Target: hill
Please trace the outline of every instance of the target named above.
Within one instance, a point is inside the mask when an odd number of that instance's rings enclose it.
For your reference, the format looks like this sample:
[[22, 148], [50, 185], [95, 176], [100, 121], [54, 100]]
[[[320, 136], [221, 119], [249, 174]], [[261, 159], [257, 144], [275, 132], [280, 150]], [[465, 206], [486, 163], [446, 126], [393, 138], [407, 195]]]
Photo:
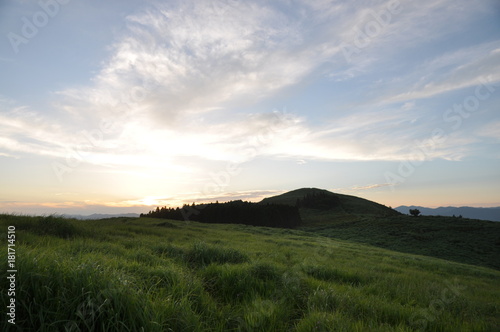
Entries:
[[323, 189], [313, 188], [302, 188], [279, 195], [263, 199], [260, 203], [265, 204], [273, 203], [290, 205], [299, 207], [302, 220], [305, 224], [315, 224], [325, 222], [329, 223], [336, 222], [340, 220], [348, 220], [358, 216], [395, 216], [400, 214], [397, 211], [378, 203], [358, 197], [334, 193]]
[[[399, 253], [367, 245], [325, 237], [315, 233], [297, 230], [229, 224], [211, 224], [147, 218], [117, 218], [101, 220], [79, 220], [54, 217], [31, 217], [0, 215], [0, 227], [6, 233], [15, 227], [15, 294], [4, 292], [0, 304], [4, 308], [15, 298], [15, 326], [4, 319], [0, 320], [0, 331], [264, 331], [395, 331], [496, 331], [500, 325], [500, 271], [416, 255]], [[1, 289], [10, 289], [5, 268], [0, 274]], [[1, 250], [0, 260], [8, 262], [8, 250]]]
[[419, 209], [422, 215], [433, 216], [461, 216], [465, 218], [484, 220], [495, 221], [500, 221], [500, 207], [483, 208], [465, 207], [449, 207], [429, 208], [418, 206], [400, 206], [394, 209], [404, 214], [408, 213], [409, 209]]
[[325, 190], [314, 188], [303, 188], [265, 199], [260, 204], [272, 203], [293, 205], [298, 206], [302, 221], [302, 225], [299, 229], [331, 238], [357, 242], [392, 250], [435, 257], [448, 260], [500, 269], [500, 224], [494, 222], [464, 218], [421, 216], [416, 218], [404, 215], [383, 205], [358, 197], [333, 193]]
[[329, 223], [325, 222], [300, 228], [299, 229], [335, 239], [352, 241], [371, 245], [395, 251], [430, 256], [453, 261], [494, 268], [500, 270], [500, 223], [489, 221], [437, 216], [426, 216], [412, 217], [404, 215], [384, 217], [359, 216], [350, 220], [346, 220]]
[[238, 201], [185, 206], [181, 208], [158, 208], [142, 216], [185, 221], [189, 220], [208, 223], [223, 223], [273, 227], [297, 228], [310, 233], [334, 239], [341, 239], [401, 252], [430, 256], [457, 262], [500, 269], [500, 223], [463, 218], [422, 216], [412, 217], [402, 214], [383, 205], [358, 197], [333, 193], [326, 190], [314, 188], [302, 188], [276, 196], [267, 198], [258, 203], [253, 203]]

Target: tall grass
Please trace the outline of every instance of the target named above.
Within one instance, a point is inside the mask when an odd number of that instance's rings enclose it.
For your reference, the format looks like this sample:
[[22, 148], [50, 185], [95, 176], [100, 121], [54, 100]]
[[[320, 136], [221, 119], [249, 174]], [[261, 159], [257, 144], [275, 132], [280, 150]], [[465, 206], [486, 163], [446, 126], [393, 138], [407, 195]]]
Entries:
[[[259, 228], [237, 225], [207, 225], [169, 221], [168, 227], [158, 224], [157, 219], [82, 221], [51, 217], [0, 216], [0, 233], [5, 231], [8, 225], [16, 225], [17, 304], [16, 326], [0, 319], [0, 330], [5, 331], [421, 331], [496, 331], [500, 325], [500, 273], [495, 270], [420, 256], [414, 256], [348, 242], [328, 239], [299, 231]], [[0, 305], [5, 308], [9, 299], [3, 292]], [[7, 262], [6, 250], [0, 250], [0, 261]], [[5, 290], [8, 282], [3, 274], [0, 284]]]

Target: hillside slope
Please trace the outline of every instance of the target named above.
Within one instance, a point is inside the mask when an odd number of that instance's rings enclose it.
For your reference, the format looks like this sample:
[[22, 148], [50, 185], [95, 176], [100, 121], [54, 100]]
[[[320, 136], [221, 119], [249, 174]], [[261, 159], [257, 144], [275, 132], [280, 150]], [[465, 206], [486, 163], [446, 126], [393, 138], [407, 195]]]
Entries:
[[367, 244], [395, 251], [424, 255], [459, 262], [500, 269], [500, 223], [462, 218], [422, 216], [416, 218], [404, 215], [383, 205], [358, 197], [338, 194], [315, 188], [303, 188], [265, 199], [261, 203], [276, 203], [292, 205], [300, 205], [299, 211], [303, 222], [299, 229], [335, 239], [340, 239]]
[[400, 213], [390, 208], [378, 203], [365, 199], [359, 197], [335, 193], [323, 189], [313, 188], [302, 188], [279, 195], [263, 199], [260, 204], [274, 203], [277, 204], [284, 204], [296, 206], [299, 202], [300, 213], [304, 224], [315, 224], [323, 222], [332, 223], [340, 221], [356, 219], [357, 216], [398, 216]]
[[325, 223], [317, 225], [304, 226], [300, 229], [310, 232], [335, 239], [340, 239], [362, 243], [396, 251], [430, 256], [453, 261], [488, 267], [500, 270], [500, 223], [497, 222], [448, 217], [432, 216], [425, 216], [413, 217], [401, 215], [389, 217], [360, 216], [355, 219], [341, 222]]
[[[229, 224], [207, 224], [146, 218], [119, 218], [95, 221], [82, 221], [52, 217], [29, 217], [0, 215], [0, 229], [16, 228], [16, 326], [0, 319], [0, 331], [237, 331], [391, 331], [395, 332], [426, 331], [496, 331], [500, 325], [500, 304], [499, 271], [415, 255], [403, 254], [374, 247], [325, 237], [303, 231]], [[6, 269], [0, 275], [0, 288], [9, 289]], [[9, 298], [4, 291], [0, 303], [5, 309], [9, 304]], [[7, 249], [0, 252], [0, 260], [7, 262]]]

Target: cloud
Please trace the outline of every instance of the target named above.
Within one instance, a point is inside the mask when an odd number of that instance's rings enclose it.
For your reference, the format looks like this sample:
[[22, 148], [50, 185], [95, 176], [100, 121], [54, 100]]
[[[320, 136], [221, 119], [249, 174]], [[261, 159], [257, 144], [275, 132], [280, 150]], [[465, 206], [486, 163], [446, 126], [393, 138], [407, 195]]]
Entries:
[[[390, 103], [429, 98], [441, 94], [487, 83], [492, 84], [500, 82], [500, 42], [496, 41], [463, 49], [442, 55], [428, 62], [423, 64], [409, 75], [405, 80], [417, 82], [407, 92], [399, 93], [389, 96], [384, 96], [385, 103]], [[409, 85], [404, 85], [406, 89]], [[421, 73], [425, 73], [424, 77]]]
[[36, 202], [0, 201], [0, 212], [7, 213], [19, 213], [20, 211], [37, 215], [44, 214], [60, 213], [73, 214], [108, 213], [144, 213], [158, 206], [180, 207], [186, 204], [196, 203], [223, 202], [234, 200], [241, 200], [257, 202], [265, 198], [283, 193], [286, 191], [274, 190], [257, 190], [255, 191], [238, 191], [223, 193], [212, 195], [203, 195], [198, 192], [186, 193], [180, 193], [173, 196], [150, 196], [125, 200], [111, 201], [94, 201], [90, 200], [78, 201]]
[[384, 183], [382, 184], [374, 184], [362, 186], [355, 186], [350, 188], [350, 190], [355, 191], [365, 190], [369, 190], [378, 188], [391, 186], [394, 184], [388, 183]]
[[[331, 1], [300, 1], [290, 2], [192, 1], [150, 2], [139, 11], [127, 16], [125, 28], [110, 47], [111, 56], [103, 62], [102, 68], [88, 86], [75, 86], [56, 92], [57, 99], [52, 102], [54, 110], [45, 114], [20, 105], [4, 105], [5, 112], [0, 116], [0, 127], [6, 134], [0, 143], [4, 156], [19, 152], [63, 159], [76, 150], [81, 151], [84, 162], [106, 166], [155, 167], [150, 165], [172, 165], [181, 158], [193, 156], [205, 160], [246, 162], [257, 154], [299, 159], [354, 160], [399, 160], [409, 156], [405, 151], [415, 140], [416, 125], [409, 130], [409, 121], [418, 119], [416, 105], [419, 99], [473, 84], [498, 65], [498, 44], [492, 43], [450, 53], [427, 62], [400, 82], [389, 82], [395, 86], [374, 102], [370, 99], [344, 116], [336, 115], [328, 124], [312, 126], [307, 120], [308, 115], [292, 115], [277, 125], [273, 124], [275, 113], [270, 110], [259, 110], [246, 116], [235, 111], [271, 97], [290, 86], [299, 86], [310, 76], [330, 70], [331, 76], [353, 83], [395, 50], [391, 45], [406, 48], [415, 47], [431, 34], [436, 38], [450, 30], [439, 29], [448, 21], [439, 15], [454, 16], [457, 23], [467, 19], [462, 7], [480, 11], [487, 5], [469, 5], [464, 1], [401, 1], [401, 12], [391, 17], [391, 23], [378, 34], [351, 64], [346, 63], [340, 45], [352, 42], [356, 35], [356, 26], [362, 29], [373, 19], [373, 14], [387, 9], [388, 1], [378, 1], [368, 6], [360, 1], [348, 4]], [[114, 126], [113, 131], [103, 132], [100, 128], [103, 120], [111, 120]], [[446, 156], [448, 151], [435, 151], [434, 157]], [[421, 72], [432, 73], [415, 81]], [[416, 81], [408, 93], [402, 91]], [[171, 167], [181, 173], [181, 167]]]
[[190, 198], [185, 198], [184, 202], [188, 204], [191, 202], [200, 203], [217, 202], [215, 201], [223, 202], [235, 200], [241, 200], [257, 202], [267, 197], [278, 195], [283, 193], [286, 191], [278, 190], [260, 190], [256, 191], [246, 191], [226, 192], [219, 195], [208, 195], [204, 197], [194, 196]]
[[260, 99], [282, 88], [296, 83], [316, 66], [317, 58], [312, 51], [300, 47], [301, 38], [300, 25], [273, 8], [269, 6], [246, 2], [215, 2], [175, 1], [167, 4], [160, 2], [137, 13], [127, 16], [127, 31], [113, 46], [114, 54], [94, 81], [97, 88], [85, 89], [83, 96], [79, 90], [69, 90], [61, 92], [72, 98], [82, 95], [84, 100], [93, 100], [98, 102], [119, 103], [122, 98], [119, 93], [138, 86], [145, 90], [147, 96], [141, 102], [142, 112], [146, 112], [162, 125], [177, 125], [188, 116], [217, 109], [236, 100], [247, 102]]
[[[251, 138], [251, 129], [260, 126], [258, 119], [244, 119], [226, 110], [247, 105], [272, 94], [279, 89], [297, 83], [317, 66], [318, 51], [303, 46], [302, 25], [270, 5], [234, 1], [218, 2], [177, 1], [169, 3], [157, 2], [127, 17], [127, 28], [111, 47], [113, 55], [103, 63], [103, 67], [88, 86], [75, 86], [54, 93], [59, 99], [52, 101], [53, 110], [47, 113], [21, 106], [22, 111], [16, 111], [14, 104], [4, 108], [1, 126], [7, 137], [0, 144], [5, 150], [63, 158], [80, 146], [85, 146], [85, 162], [109, 164], [114, 160], [117, 164], [128, 163], [139, 152], [166, 153], [170, 156], [200, 155], [210, 159], [232, 158], [234, 148]], [[99, 133], [100, 122], [111, 119], [116, 130], [105, 135], [98, 145], [89, 144], [86, 133]], [[204, 121], [199, 116], [225, 111], [227, 116], [222, 120]], [[272, 113], [264, 111], [261, 116]]]
[[6, 153], [0, 152], [0, 157], [15, 158], [15, 159], [19, 158], [19, 157]]
[[500, 120], [498, 120], [489, 123], [483, 126], [477, 131], [477, 135], [480, 136], [496, 139], [498, 141], [500, 141]]

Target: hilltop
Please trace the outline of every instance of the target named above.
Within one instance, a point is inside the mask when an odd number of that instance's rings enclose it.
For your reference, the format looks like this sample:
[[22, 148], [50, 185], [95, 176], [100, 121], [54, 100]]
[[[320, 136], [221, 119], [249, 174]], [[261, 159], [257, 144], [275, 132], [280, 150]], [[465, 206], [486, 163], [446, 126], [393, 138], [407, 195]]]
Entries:
[[263, 199], [260, 204], [283, 204], [287, 205], [298, 206], [304, 224], [310, 225], [325, 222], [331, 224], [339, 221], [352, 220], [362, 216], [376, 216], [381, 217], [396, 216], [400, 213], [384, 205], [369, 200], [354, 196], [335, 193], [323, 189], [313, 188], [302, 188], [279, 195]]
[[224, 203], [215, 203], [195, 205], [186, 205], [181, 208], [158, 208], [140, 216], [185, 221], [194, 221], [218, 224], [242, 224], [258, 226], [298, 229], [316, 235], [366, 244], [400, 252], [424, 255], [464, 263], [500, 269], [498, 258], [500, 254], [500, 223], [462, 218], [424, 216], [410, 217], [381, 204], [358, 197], [340, 194], [317, 188], [302, 188], [264, 199], [258, 203], [235, 201]]
[[314, 188], [302, 188], [279, 195], [267, 198], [258, 203], [245, 202], [240, 200], [218, 203], [220, 202], [186, 205], [176, 208], [158, 207], [145, 214], [141, 214], [140, 217], [148, 217], [209, 223], [229, 223], [271, 227], [295, 228], [301, 226], [317, 224], [325, 221], [329, 223], [354, 217], [367, 216], [387, 217], [401, 214], [383, 205], [358, 197], [333, 193], [326, 190]]
[[308, 199], [312, 201], [316, 201], [317, 205], [311, 207], [316, 209], [327, 210], [334, 212], [348, 214], [360, 214], [383, 215], [394, 215], [398, 214], [393, 210], [381, 204], [365, 199], [359, 197], [335, 193], [323, 189], [313, 188], [302, 188], [279, 195], [263, 199], [261, 202], [265, 204], [270, 203], [291, 205], [296, 206], [297, 202], [303, 201]]

